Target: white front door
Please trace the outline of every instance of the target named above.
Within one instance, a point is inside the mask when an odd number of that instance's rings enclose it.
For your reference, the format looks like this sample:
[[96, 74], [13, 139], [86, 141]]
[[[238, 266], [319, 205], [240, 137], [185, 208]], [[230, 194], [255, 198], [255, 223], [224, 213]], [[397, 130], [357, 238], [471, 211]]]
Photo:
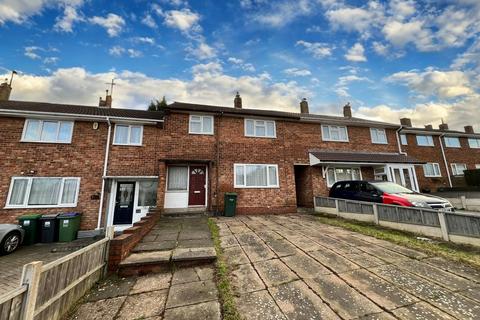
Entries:
[[407, 188], [418, 192], [419, 190], [415, 170], [413, 165], [387, 165], [387, 172], [388, 180], [394, 182]]

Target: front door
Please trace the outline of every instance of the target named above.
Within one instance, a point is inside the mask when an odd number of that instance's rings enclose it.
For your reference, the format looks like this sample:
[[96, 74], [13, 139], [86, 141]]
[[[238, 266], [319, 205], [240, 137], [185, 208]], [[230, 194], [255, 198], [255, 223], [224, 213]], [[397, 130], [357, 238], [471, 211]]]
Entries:
[[114, 225], [127, 224], [132, 224], [134, 206], [135, 182], [118, 182], [117, 187], [117, 191], [115, 201], [115, 208], [113, 222]]
[[206, 188], [206, 166], [190, 166], [189, 169], [189, 206], [205, 206]]

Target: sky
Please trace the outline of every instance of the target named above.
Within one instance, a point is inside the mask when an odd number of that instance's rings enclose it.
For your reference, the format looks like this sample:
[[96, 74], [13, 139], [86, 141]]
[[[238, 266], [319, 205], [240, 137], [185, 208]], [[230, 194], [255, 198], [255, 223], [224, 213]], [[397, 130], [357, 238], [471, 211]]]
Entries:
[[145, 109], [151, 100], [166, 97], [168, 103], [175, 101], [232, 106], [235, 93], [240, 92], [244, 107], [298, 112], [300, 99], [307, 98], [311, 113], [340, 115], [342, 106], [349, 101], [355, 116], [399, 123], [399, 118], [410, 117], [416, 126], [446, 122], [454, 129], [463, 130], [464, 125], [472, 125], [480, 132], [480, 0], [386, 0], [382, 1], [316, 0], [152, 0], [0, 0], [0, 76], [7, 79], [11, 70], [16, 70], [11, 99], [78, 104], [97, 105], [99, 97], [104, 95], [110, 81], [114, 78], [113, 107]]

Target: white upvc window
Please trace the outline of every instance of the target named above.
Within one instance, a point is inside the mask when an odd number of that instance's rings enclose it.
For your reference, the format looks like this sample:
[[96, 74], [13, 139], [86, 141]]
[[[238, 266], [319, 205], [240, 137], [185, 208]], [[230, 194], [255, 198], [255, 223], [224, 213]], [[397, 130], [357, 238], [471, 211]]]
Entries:
[[189, 133], [192, 134], [204, 134], [213, 135], [214, 131], [214, 120], [213, 116], [205, 115], [190, 115], [189, 120]]
[[76, 207], [79, 193], [80, 178], [74, 177], [12, 177], [12, 179], [7, 200], [6, 208], [44, 208], [67, 207]]
[[406, 134], [400, 134], [400, 140], [402, 145], [408, 145], [407, 137]]
[[468, 169], [467, 168], [466, 164], [456, 163], [452, 163], [451, 166], [452, 170], [452, 174], [455, 176], [462, 176], [464, 175], [464, 171]]
[[274, 164], [234, 164], [234, 188], [279, 188], [278, 165]]
[[477, 169], [480, 169], [480, 164], [475, 164], [475, 168]]
[[377, 144], [387, 144], [387, 137], [385, 129], [377, 128], [370, 128], [371, 137], [372, 143]]
[[470, 138], [468, 139], [469, 147], [472, 148], [480, 148], [480, 139], [478, 138]]
[[276, 138], [276, 126], [275, 121], [271, 120], [245, 119], [245, 136], [250, 137], [259, 137], [272, 138]]
[[459, 148], [461, 147], [459, 138], [457, 137], [444, 137], [445, 145], [447, 147], [455, 148]]
[[325, 125], [322, 125], [322, 140], [325, 141], [331, 141], [348, 142], [348, 134], [347, 127], [345, 126]]
[[330, 187], [335, 183], [339, 181], [352, 180], [362, 180], [361, 169], [357, 167], [346, 168], [344, 167], [329, 167], [327, 170], [327, 186]]
[[38, 119], [26, 119], [24, 127], [21, 141], [24, 142], [56, 143], [71, 143], [73, 131], [74, 122], [72, 121], [43, 120]]
[[115, 127], [114, 140], [113, 145], [117, 145], [141, 146], [143, 138], [143, 127], [144, 126], [140, 125], [116, 124]]
[[416, 137], [418, 147], [419, 146], [434, 146], [433, 137], [429, 135], [417, 135]]
[[424, 172], [424, 176], [427, 177], [441, 177], [441, 173], [439, 164], [437, 163], [427, 163], [423, 165]]

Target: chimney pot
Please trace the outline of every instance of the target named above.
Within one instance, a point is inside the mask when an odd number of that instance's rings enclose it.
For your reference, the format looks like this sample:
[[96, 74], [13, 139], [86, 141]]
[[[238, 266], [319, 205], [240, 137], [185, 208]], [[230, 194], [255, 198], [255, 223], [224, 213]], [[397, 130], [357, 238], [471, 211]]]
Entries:
[[473, 127], [474, 126], [468, 125], [464, 127], [465, 133], [467, 133], [471, 134], [475, 133]]
[[239, 94], [239, 93], [238, 91], [234, 99], [234, 108], [236, 108], [241, 109], [242, 107], [242, 99]]
[[343, 113], [344, 117], [349, 118], [353, 117], [352, 116], [352, 112], [351, 108], [350, 103], [347, 103], [343, 108]]
[[439, 129], [442, 130], [448, 130], [449, 128], [448, 124], [446, 123], [442, 123], [439, 125]]
[[425, 129], [428, 130], [433, 130], [433, 127], [430, 123], [429, 125], [425, 125]]
[[412, 127], [412, 122], [410, 118], [401, 118], [400, 120], [400, 124], [406, 127]]
[[300, 103], [300, 109], [301, 113], [306, 114], [310, 113], [309, 112], [309, 107], [308, 102], [306, 98], [303, 98], [301, 102]]

